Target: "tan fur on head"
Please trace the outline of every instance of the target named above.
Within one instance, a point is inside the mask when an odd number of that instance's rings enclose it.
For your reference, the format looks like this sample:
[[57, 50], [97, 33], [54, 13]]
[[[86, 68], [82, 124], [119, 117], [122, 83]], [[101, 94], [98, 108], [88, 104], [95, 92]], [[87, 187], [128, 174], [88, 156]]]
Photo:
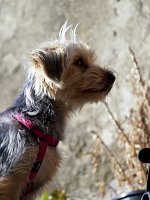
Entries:
[[[115, 79], [113, 74], [109, 70], [102, 68], [95, 63], [95, 55], [93, 51], [85, 44], [77, 39], [76, 32], [76, 26], [74, 30], [73, 30], [71, 25], [67, 27], [67, 23], [65, 23], [60, 30], [59, 35], [59, 40], [54, 40], [56, 41], [46, 43], [40, 50], [37, 50], [32, 53], [32, 60], [34, 65], [36, 81], [35, 88], [40, 91], [44, 92], [56, 100], [60, 101], [65, 102], [65, 104], [74, 108], [81, 107], [88, 102], [96, 102], [100, 100], [103, 100], [110, 90]], [[66, 37], [67, 33], [70, 29], [70, 37], [68, 40]]]

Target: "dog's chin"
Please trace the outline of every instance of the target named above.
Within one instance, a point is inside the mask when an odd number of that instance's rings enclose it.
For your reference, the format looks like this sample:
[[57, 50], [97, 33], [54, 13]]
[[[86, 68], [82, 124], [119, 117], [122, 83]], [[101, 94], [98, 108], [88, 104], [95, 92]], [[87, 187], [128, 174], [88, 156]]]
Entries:
[[109, 85], [107, 88], [97, 89], [99, 90], [93, 89], [94, 90], [90, 89], [88, 91], [88, 89], [83, 91], [83, 95], [85, 96], [86, 95], [92, 98], [93, 96], [93, 102], [104, 101], [109, 93], [110, 93], [111, 90], [113, 85]]
[[104, 91], [104, 92], [102, 96], [100, 101], [103, 101], [101, 102], [105, 101], [110, 92], [112, 87], [108, 90]]
[[108, 84], [103, 87], [101, 88], [96, 87], [98, 88], [94, 88], [86, 89], [82, 90], [83, 93], [87, 93], [91, 94], [96, 93], [103, 94], [107, 95], [109, 93], [113, 86], [113, 84]]
[[105, 101], [107, 96], [109, 93], [110, 92], [105, 93], [107, 92], [102, 92], [104, 93], [100, 93], [102, 94], [98, 96], [100, 97], [94, 100], [96, 101], [92, 101], [96, 103], [100, 102], [104, 102]]
[[89, 103], [93, 103], [104, 102], [106, 98], [109, 93], [109, 91], [106, 92], [106, 91], [102, 92], [96, 92], [88, 93], [88, 97], [87, 95], [86, 100], [84, 103], [84, 104]]

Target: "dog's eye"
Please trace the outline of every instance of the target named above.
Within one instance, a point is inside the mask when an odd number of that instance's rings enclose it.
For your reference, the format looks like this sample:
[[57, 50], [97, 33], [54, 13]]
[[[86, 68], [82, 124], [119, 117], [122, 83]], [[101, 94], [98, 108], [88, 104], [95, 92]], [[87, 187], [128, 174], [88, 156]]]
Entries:
[[82, 58], [80, 58], [76, 60], [74, 64], [77, 66], [82, 67], [84, 67], [84, 63]]

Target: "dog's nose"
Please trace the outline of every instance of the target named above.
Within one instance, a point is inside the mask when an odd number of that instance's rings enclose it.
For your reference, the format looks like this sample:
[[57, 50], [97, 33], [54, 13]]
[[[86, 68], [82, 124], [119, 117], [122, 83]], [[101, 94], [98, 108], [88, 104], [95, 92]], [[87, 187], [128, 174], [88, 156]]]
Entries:
[[113, 84], [115, 80], [116, 79], [114, 74], [112, 72], [108, 72], [107, 76], [108, 80], [112, 83], [110, 84]]

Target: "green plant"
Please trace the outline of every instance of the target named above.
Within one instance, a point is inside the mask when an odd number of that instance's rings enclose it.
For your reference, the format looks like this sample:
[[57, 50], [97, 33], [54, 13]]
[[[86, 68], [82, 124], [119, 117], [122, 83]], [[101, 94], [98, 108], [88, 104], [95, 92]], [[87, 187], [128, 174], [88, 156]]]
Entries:
[[41, 200], [48, 200], [49, 196], [48, 192], [44, 192], [42, 195], [42, 196]]
[[50, 196], [48, 192], [44, 192], [42, 195], [42, 196], [41, 200], [72, 200], [68, 197], [67, 196], [65, 193], [66, 192], [60, 191], [54, 191], [50, 194]]

